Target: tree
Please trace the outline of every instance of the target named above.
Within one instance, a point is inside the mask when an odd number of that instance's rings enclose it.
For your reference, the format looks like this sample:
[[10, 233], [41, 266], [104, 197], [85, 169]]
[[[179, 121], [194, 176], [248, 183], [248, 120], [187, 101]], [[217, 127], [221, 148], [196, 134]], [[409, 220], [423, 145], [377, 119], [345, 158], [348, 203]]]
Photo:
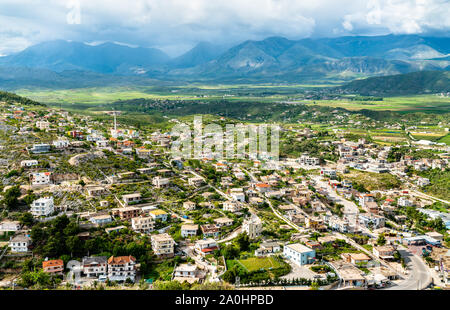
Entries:
[[7, 209], [9, 210], [15, 207], [19, 204], [18, 197], [20, 197], [21, 194], [19, 186], [15, 186], [10, 188], [5, 192], [3, 202], [6, 206]]
[[250, 245], [250, 241], [248, 235], [245, 233], [240, 233], [236, 239], [236, 243], [238, 246], [240, 251], [246, 251], [248, 250]]
[[21, 225], [31, 227], [34, 223], [34, 218], [32, 214], [28, 212], [25, 212], [20, 218], [20, 223]]
[[81, 240], [80, 240], [78, 236], [69, 236], [66, 241], [66, 245], [71, 254], [71, 256], [76, 256], [77, 254], [81, 254], [83, 251], [83, 244]]
[[377, 240], [377, 244], [380, 245], [385, 245], [386, 243], [386, 239], [383, 233], [381, 233], [378, 238]]
[[233, 245], [229, 244], [230, 245], [227, 245], [223, 248], [222, 253], [226, 260], [227, 259], [232, 259], [236, 257], [239, 253], [238, 249], [236, 249]]

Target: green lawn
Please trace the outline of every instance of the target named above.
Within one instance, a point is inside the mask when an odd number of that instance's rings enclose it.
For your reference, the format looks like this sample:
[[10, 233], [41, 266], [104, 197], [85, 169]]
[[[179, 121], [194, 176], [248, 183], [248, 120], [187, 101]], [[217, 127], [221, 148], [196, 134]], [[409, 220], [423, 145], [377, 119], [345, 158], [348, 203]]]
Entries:
[[282, 267], [281, 263], [276, 260], [276, 259], [272, 257], [267, 257], [263, 258], [251, 257], [253, 258], [249, 258], [242, 260], [237, 260], [237, 262], [241, 265], [249, 272], [257, 271], [261, 269], [265, 269], [267, 270], [271, 268], [277, 268]]

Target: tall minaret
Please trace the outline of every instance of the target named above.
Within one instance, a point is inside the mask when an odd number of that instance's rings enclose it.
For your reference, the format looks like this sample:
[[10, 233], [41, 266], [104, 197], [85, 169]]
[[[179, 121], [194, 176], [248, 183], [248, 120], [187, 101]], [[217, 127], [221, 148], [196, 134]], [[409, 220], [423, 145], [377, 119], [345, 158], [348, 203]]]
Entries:
[[114, 113], [114, 131], [117, 131], [117, 125], [116, 118], [116, 114], [115, 109], [113, 115]]

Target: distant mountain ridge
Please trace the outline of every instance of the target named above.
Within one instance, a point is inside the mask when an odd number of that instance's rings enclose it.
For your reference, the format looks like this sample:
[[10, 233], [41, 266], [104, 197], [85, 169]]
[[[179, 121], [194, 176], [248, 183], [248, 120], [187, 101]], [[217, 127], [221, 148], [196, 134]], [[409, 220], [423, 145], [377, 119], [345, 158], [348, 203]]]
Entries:
[[[0, 88], [6, 79], [10, 86], [16, 82], [6, 77], [23, 72], [24, 68], [33, 69], [33, 79], [37, 82], [39, 78], [38, 70], [42, 70], [43, 80], [49, 79], [52, 74], [45, 70], [53, 71], [57, 80], [63, 75], [67, 78], [69, 73], [86, 71], [85, 75], [93, 77], [97, 74], [117, 76], [117, 80], [121, 80], [121, 75], [172, 81], [234, 82], [232, 81], [282, 82], [349, 81], [358, 78], [401, 74], [419, 71], [441, 71], [450, 69], [450, 37], [427, 37], [415, 35], [388, 35], [386, 36], [350, 36], [346, 37], [292, 40], [281, 37], [272, 37], [259, 41], [248, 40], [230, 48], [205, 42], [200, 43], [189, 51], [179, 57], [171, 58], [162, 51], [152, 48], [134, 48], [113, 43], [106, 43], [94, 46], [78, 42], [56, 41], [44, 42], [28, 48], [16, 54], [0, 58]], [[97, 75], [94, 80], [114, 80], [114, 77], [101, 77]], [[25, 81], [27, 76], [22, 76], [20, 80]]]
[[339, 89], [353, 93], [357, 93], [363, 95], [379, 96], [392, 95], [407, 95], [433, 93], [445, 93], [450, 92], [450, 71], [422, 71], [420, 72], [416, 72], [391, 76], [375, 77], [353, 81], [341, 87]]
[[46, 69], [58, 72], [69, 70], [86, 70], [101, 73], [133, 73], [133, 68], [139, 69], [161, 64], [167, 62], [170, 58], [163, 52], [157, 49], [140, 47], [134, 48], [109, 42], [94, 46], [78, 42], [70, 42], [61, 40], [57, 40], [38, 44], [30, 47], [19, 53], [0, 58], [0, 65], [15, 67], [22, 67]]

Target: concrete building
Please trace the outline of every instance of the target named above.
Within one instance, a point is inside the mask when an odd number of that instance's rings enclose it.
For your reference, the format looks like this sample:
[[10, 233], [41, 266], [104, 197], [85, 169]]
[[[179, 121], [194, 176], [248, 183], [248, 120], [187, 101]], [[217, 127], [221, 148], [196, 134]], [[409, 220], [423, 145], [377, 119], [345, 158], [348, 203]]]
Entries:
[[283, 255], [294, 263], [300, 266], [312, 263], [315, 259], [315, 251], [299, 243], [294, 243], [296, 244], [289, 244], [285, 246], [283, 251]]
[[246, 232], [250, 239], [254, 239], [258, 238], [261, 234], [262, 230], [262, 222], [259, 217], [255, 216], [257, 215], [253, 215], [248, 219], [244, 220], [242, 227], [244, 232]]
[[96, 257], [84, 257], [82, 260], [82, 272], [86, 277], [91, 278], [97, 278], [100, 276], [106, 276], [107, 274], [107, 269], [108, 265], [107, 261], [107, 257], [103, 256], [98, 256]]
[[172, 237], [168, 234], [166, 233], [161, 233], [163, 234], [152, 235], [151, 238], [151, 243], [153, 251], [158, 257], [169, 257], [169, 258], [174, 256], [174, 250], [175, 242]]
[[154, 218], [148, 217], [139, 216], [139, 217], [132, 218], [132, 229], [137, 232], [146, 233], [150, 232], [154, 230], [155, 223], [153, 219]]
[[109, 280], [114, 281], [122, 282], [128, 279], [134, 282], [136, 274], [136, 259], [132, 256], [124, 256], [116, 257], [112, 256], [107, 260], [108, 268], [107, 275]]
[[54, 211], [54, 202], [53, 197], [44, 197], [46, 198], [41, 198], [34, 201], [33, 202], [31, 206], [31, 210], [30, 210], [33, 215], [37, 217], [42, 216], [47, 216], [51, 215]]
[[181, 235], [183, 238], [196, 236], [198, 231], [198, 225], [194, 224], [185, 224], [181, 226]]
[[31, 238], [25, 235], [18, 235], [10, 239], [9, 243], [9, 247], [10, 247], [12, 253], [24, 253], [28, 252], [28, 248], [31, 242]]

